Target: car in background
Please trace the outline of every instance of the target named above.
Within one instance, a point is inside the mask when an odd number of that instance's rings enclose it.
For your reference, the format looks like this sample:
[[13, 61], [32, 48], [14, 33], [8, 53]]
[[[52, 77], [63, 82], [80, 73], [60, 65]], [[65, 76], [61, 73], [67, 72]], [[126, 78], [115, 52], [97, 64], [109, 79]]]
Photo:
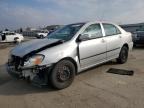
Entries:
[[0, 32], [0, 43], [2, 40], [2, 35], [1, 37], [2, 34]]
[[69, 24], [63, 27], [50, 34], [46, 38], [42, 39], [38, 39], [26, 42], [18, 45], [10, 51], [10, 55], [8, 59], [7, 68], [8, 73], [12, 76], [19, 79], [23, 78], [24, 79], [29, 79], [33, 83], [37, 85], [43, 86], [44, 85], [51, 84], [54, 88], [59, 89], [63, 89], [71, 85], [74, 79], [75, 75], [85, 70], [100, 64], [111, 60], [116, 59], [118, 63], [122, 64], [127, 62], [129, 51], [132, 50], [133, 44], [132, 38], [132, 34], [124, 30], [120, 27], [118, 25], [106, 22], [86, 22], [82, 23]]
[[140, 45], [144, 45], [144, 31], [138, 31], [133, 33], [133, 38], [134, 46]]
[[49, 31], [45, 30], [42, 30], [36, 33], [36, 38], [40, 39], [44, 38], [48, 35]]
[[22, 35], [18, 33], [7, 31], [3, 31], [0, 35], [0, 40], [1, 38], [0, 42], [18, 42], [19, 43], [23, 41], [24, 39], [23, 35]]

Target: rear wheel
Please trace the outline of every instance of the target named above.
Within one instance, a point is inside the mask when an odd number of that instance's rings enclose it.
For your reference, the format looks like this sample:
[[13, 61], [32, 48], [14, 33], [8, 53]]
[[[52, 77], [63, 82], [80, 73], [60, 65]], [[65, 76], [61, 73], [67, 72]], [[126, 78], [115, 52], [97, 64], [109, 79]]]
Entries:
[[17, 37], [14, 38], [14, 43], [20, 43], [19, 38]]
[[67, 60], [63, 60], [59, 62], [55, 65], [55, 66], [51, 73], [50, 77], [50, 81], [53, 87], [57, 89], [63, 89], [69, 86], [70, 86], [74, 79], [75, 75], [75, 67], [73, 63], [71, 61]]
[[41, 40], [43, 38], [45, 37], [42, 35], [40, 35]]
[[119, 57], [118, 59], [117, 57], [117, 62], [121, 64], [126, 63], [126, 62], [128, 58], [128, 48], [125, 46], [123, 46], [120, 52]]

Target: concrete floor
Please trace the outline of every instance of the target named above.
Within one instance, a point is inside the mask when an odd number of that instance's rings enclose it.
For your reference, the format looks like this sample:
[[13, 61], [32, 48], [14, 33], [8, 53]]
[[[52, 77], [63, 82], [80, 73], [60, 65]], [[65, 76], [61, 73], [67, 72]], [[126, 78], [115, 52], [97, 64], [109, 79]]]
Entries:
[[[129, 58], [127, 63], [121, 65], [114, 62], [109, 62], [86, 71], [76, 76], [75, 80], [71, 86], [63, 90], [58, 91], [54, 90], [50, 87], [44, 88], [40, 88], [32, 86], [32, 85], [21, 80], [15, 80], [10, 77], [7, 73], [5, 69], [4, 65], [6, 62], [8, 57], [8, 53], [13, 46], [14, 45], [4, 45], [0, 44], [0, 108], [144, 108], [144, 47], [135, 48], [129, 55]], [[134, 76], [127, 76], [108, 73], [106, 73], [107, 70], [113, 67], [123, 69], [133, 70], [135, 71]]]

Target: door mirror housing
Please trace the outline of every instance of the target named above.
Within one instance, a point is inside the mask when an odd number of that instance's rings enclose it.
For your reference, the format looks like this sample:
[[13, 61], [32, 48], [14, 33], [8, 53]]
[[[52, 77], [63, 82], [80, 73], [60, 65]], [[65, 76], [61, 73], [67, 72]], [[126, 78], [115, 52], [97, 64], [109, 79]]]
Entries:
[[80, 34], [78, 37], [77, 41], [79, 42], [89, 40], [90, 39], [88, 34]]

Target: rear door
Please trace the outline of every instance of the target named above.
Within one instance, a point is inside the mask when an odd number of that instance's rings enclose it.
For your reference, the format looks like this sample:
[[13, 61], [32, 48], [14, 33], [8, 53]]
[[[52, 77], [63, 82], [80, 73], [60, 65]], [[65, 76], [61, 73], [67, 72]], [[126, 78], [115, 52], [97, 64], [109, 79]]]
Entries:
[[103, 27], [105, 32], [105, 34], [104, 38], [107, 43], [107, 49], [106, 47], [107, 51], [107, 59], [112, 59], [117, 57], [118, 56], [119, 56], [120, 51], [122, 44], [122, 35], [120, 31], [115, 25], [106, 23], [103, 23]]
[[79, 44], [79, 50], [80, 62], [81, 68], [86, 68], [94, 65], [106, 60], [106, 42], [104, 41], [102, 32], [101, 25], [98, 23], [90, 25], [84, 30], [84, 32], [82, 34], [82, 36], [87, 35], [89, 36], [89, 39], [81, 42]]

